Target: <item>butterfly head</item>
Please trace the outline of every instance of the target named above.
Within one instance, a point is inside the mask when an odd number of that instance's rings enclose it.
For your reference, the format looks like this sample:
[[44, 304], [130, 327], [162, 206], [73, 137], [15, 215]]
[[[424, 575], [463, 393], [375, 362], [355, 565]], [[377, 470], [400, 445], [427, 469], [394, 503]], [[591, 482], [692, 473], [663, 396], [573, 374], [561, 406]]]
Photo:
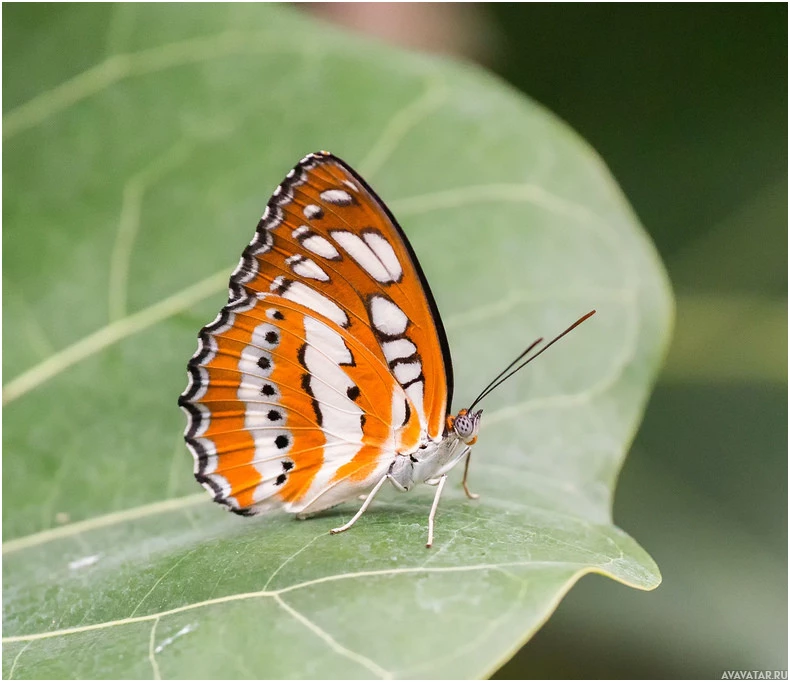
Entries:
[[475, 412], [471, 412], [466, 409], [461, 409], [456, 416], [448, 416], [448, 430], [453, 432], [467, 445], [473, 445], [477, 439], [482, 412], [482, 409]]

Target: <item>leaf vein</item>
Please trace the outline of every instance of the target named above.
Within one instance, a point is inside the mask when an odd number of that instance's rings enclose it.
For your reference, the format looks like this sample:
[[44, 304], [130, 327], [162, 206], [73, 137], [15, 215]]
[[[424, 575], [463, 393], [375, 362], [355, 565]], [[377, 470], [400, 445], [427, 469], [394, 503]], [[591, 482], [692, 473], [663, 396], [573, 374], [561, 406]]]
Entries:
[[154, 619], [149, 638], [149, 646], [148, 657], [153, 670], [153, 679], [157, 680], [161, 680], [161, 674], [156, 658], [156, 653], [154, 645], [155, 643], [155, 634], [160, 618]]
[[142, 605], [164, 579], [168, 575], [176, 568], [187, 558], [198, 549], [193, 549], [182, 556], [166, 571], [160, 576], [149, 590], [138, 603], [128, 618], [133, 618], [135, 614]]
[[111, 255], [108, 293], [109, 305], [109, 321], [116, 321], [126, 316], [127, 312], [128, 284], [130, 264], [135, 243], [140, 227], [140, 219], [143, 200], [148, 187], [163, 175], [183, 162], [191, 147], [181, 140], [134, 175], [126, 182], [122, 190], [121, 208], [115, 242]]
[[421, 566], [362, 571], [325, 576], [295, 584], [272, 591], [259, 591], [229, 595], [194, 603], [155, 613], [109, 621], [82, 626], [32, 634], [3, 637], [1, 641], [5, 643], [40, 640], [150, 621], [164, 617], [178, 614], [200, 608], [238, 601], [261, 598], [271, 598], [294, 591], [336, 581], [374, 577], [381, 577], [420, 573], [443, 573], [492, 570], [510, 566], [532, 568], [539, 567], [576, 568], [584, 572], [600, 568], [576, 562], [558, 561], [523, 561], [498, 564], [479, 564], [460, 566], [426, 567]]
[[394, 115], [384, 129], [379, 138], [359, 166], [362, 175], [369, 178], [379, 171], [388, 158], [394, 153], [398, 145], [421, 121], [440, 108], [447, 98], [448, 90], [445, 82], [434, 76], [427, 79], [427, 84], [424, 92], [416, 99], [408, 104]]
[[3, 117], [3, 138], [8, 139], [45, 121], [52, 116], [74, 105], [131, 76], [138, 76], [192, 63], [238, 54], [284, 53], [294, 51], [292, 46], [273, 42], [271, 33], [262, 32], [258, 33], [233, 31], [227, 31], [213, 36], [170, 43], [133, 53], [116, 54], [54, 87], [35, 96]]
[[30, 647], [33, 643], [32, 639], [26, 643], [15, 656], [10, 669], [8, 678], [9, 680], [13, 679], [15, 669], [17, 665], [19, 659], [26, 649]]
[[301, 623], [322, 640], [336, 653], [341, 656], [357, 663], [365, 668], [381, 679], [392, 679], [394, 675], [379, 666], [373, 661], [362, 655], [352, 651], [342, 645], [338, 642], [325, 631], [291, 606], [281, 598], [279, 594], [275, 594], [273, 598], [284, 610]]

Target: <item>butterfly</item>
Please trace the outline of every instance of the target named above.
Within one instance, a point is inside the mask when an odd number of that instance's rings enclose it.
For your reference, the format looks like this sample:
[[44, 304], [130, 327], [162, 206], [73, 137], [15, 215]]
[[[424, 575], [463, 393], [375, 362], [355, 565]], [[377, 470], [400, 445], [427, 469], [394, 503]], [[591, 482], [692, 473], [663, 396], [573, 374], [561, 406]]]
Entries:
[[[199, 332], [197, 350], [187, 364], [189, 384], [178, 400], [187, 417], [185, 441], [194, 458], [194, 475], [215, 500], [237, 514], [249, 515], [280, 508], [303, 518], [364, 494], [364, 503], [347, 523], [330, 531], [339, 534], [354, 525], [386, 482], [403, 492], [420, 482], [437, 487], [428, 520], [428, 548], [433, 544], [435, 514], [449, 471], [464, 459], [463, 489], [468, 497], [476, 498], [467, 485], [471, 449], [477, 439], [483, 410], [474, 411], [474, 405], [538, 354], [512, 368], [543, 340], [534, 342], [491, 382], [470, 406], [452, 415], [453, 373], [448, 341], [434, 297], [412, 247], [390, 211], [358, 173], [335, 155], [322, 151], [305, 156], [274, 191], [229, 283], [229, 300], [214, 320]], [[542, 351], [596, 311], [590, 312], [538, 352]]]

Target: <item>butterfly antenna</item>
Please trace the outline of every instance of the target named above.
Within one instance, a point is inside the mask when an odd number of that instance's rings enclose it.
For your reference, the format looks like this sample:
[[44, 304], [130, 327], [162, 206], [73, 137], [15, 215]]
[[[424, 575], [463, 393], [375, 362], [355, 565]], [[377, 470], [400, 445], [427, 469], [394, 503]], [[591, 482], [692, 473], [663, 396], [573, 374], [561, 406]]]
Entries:
[[487, 385], [473, 402], [470, 408], [467, 408], [470, 410], [479, 402], [489, 389], [494, 384], [509, 370], [539, 344], [543, 341], [542, 336], [531, 344], [522, 352]]
[[555, 343], [597, 312], [594, 309], [580, 318], [569, 327], [553, 339], [536, 353], [530, 357], [517, 367], [509, 372], [509, 370], [540, 343], [544, 340], [541, 338], [535, 341], [512, 362], [481, 392], [468, 409], [470, 412], [475, 405], [499, 386], [522, 369]]

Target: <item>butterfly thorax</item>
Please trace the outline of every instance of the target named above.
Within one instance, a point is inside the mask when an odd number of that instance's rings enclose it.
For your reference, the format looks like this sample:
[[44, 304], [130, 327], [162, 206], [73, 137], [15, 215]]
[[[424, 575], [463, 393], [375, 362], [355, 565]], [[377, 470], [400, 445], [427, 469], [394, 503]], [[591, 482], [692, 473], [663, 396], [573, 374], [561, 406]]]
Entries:
[[390, 473], [401, 486], [409, 490], [415, 483], [431, 482], [453, 469], [470, 450], [476, 441], [482, 409], [475, 413], [469, 413], [465, 410], [460, 410], [458, 415], [448, 417], [446, 431], [439, 441], [426, 440], [417, 451], [408, 455], [399, 455], [393, 465]]

